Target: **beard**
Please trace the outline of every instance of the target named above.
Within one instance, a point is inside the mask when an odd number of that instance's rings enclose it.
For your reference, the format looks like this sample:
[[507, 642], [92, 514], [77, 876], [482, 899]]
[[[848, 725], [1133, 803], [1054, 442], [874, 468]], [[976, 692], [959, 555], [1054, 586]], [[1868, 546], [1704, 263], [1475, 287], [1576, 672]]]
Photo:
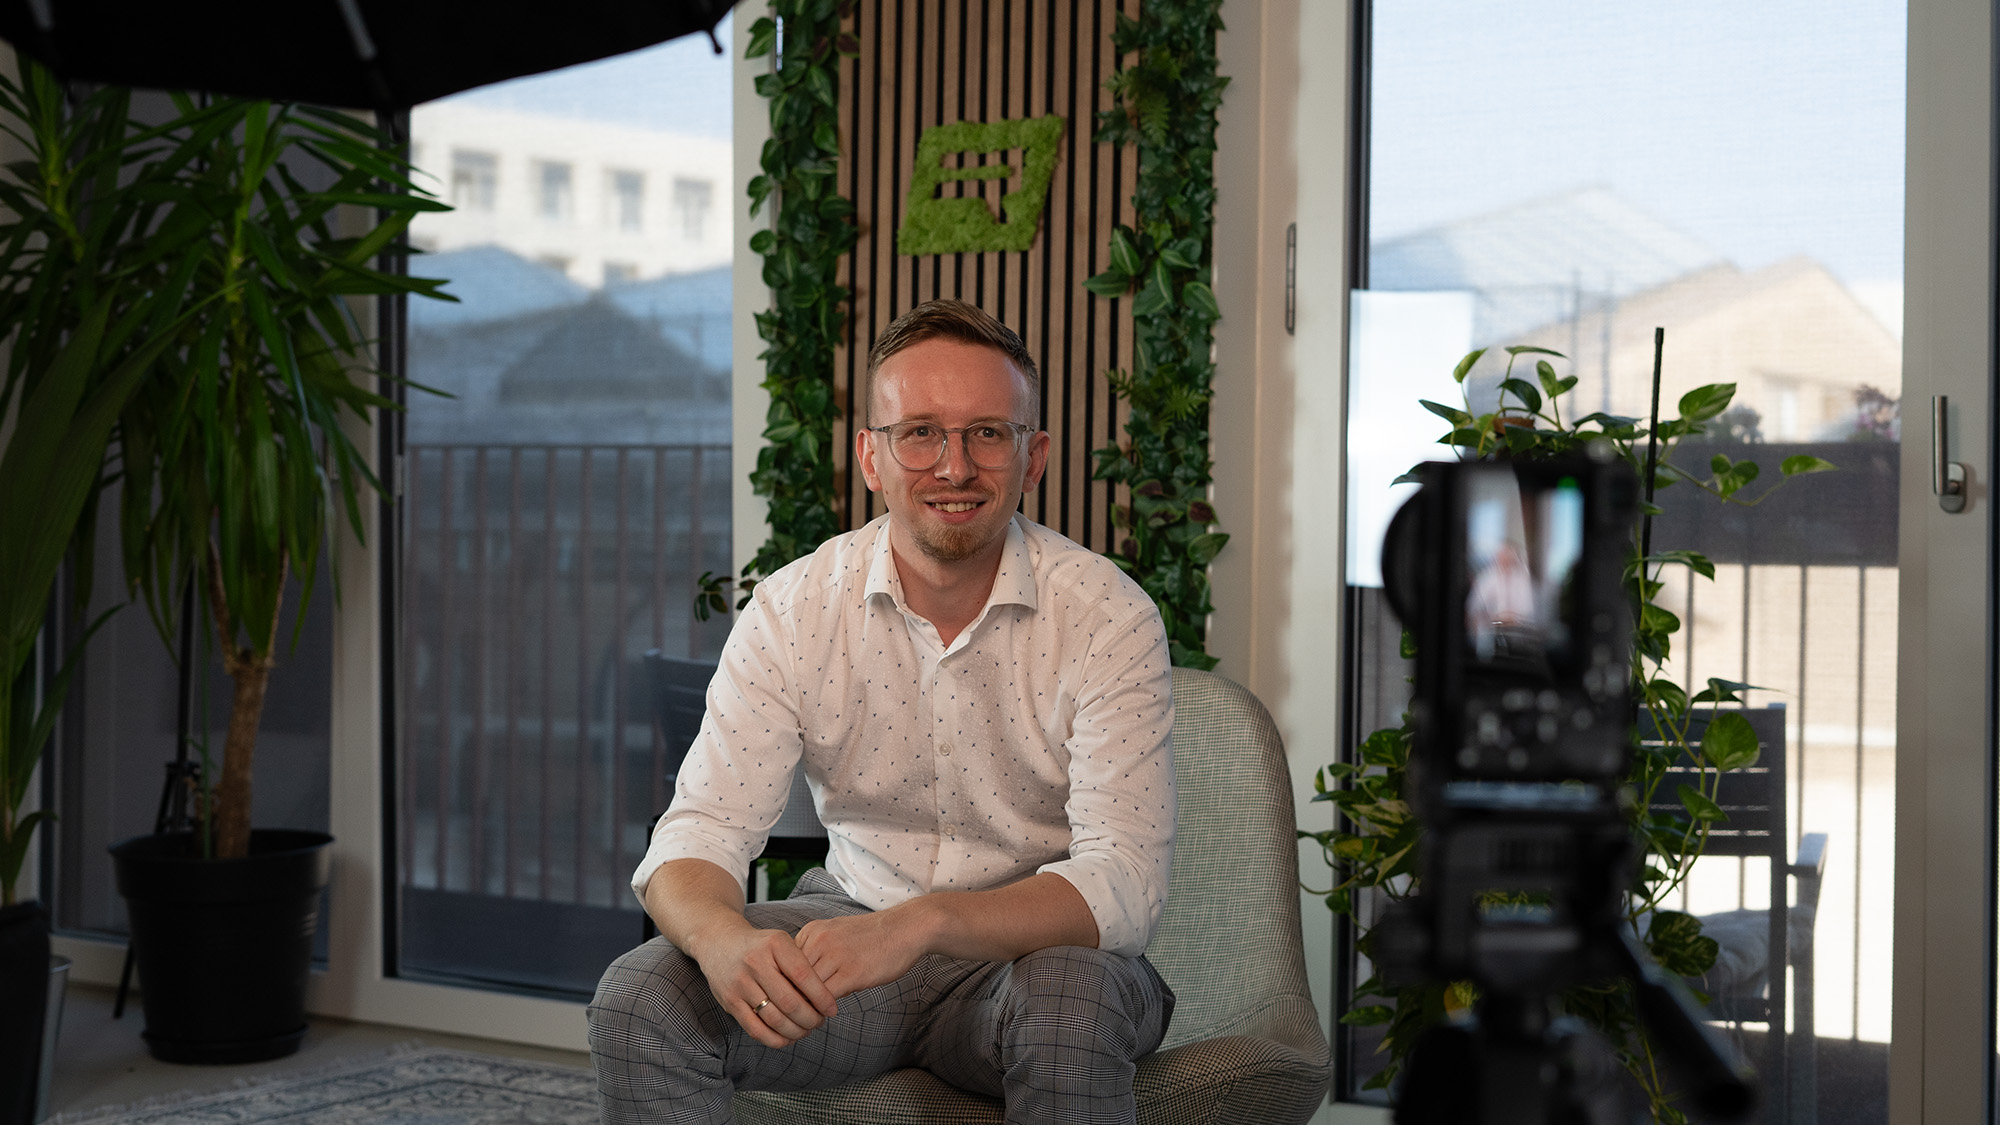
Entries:
[[[995, 523], [988, 509], [996, 508], [1002, 500], [998, 495], [989, 495], [979, 515], [983, 518], [964, 524], [944, 524], [913, 520], [909, 530], [913, 543], [926, 557], [941, 563], [956, 563], [971, 558], [1005, 535], [1006, 526], [1011, 520], [1011, 510]], [[926, 502], [919, 497], [916, 502], [921, 506]]]

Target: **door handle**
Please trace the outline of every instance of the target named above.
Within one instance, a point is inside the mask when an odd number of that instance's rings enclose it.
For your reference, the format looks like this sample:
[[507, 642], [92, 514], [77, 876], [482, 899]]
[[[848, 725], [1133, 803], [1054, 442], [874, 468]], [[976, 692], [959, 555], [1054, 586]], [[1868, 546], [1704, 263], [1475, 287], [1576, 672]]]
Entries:
[[1966, 507], [1966, 489], [1967, 473], [1964, 463], [1949, 461], [1946, 430], [1947, 396], [1935, 394], [1932, 398], [1931, 427], [1933, 493], [1937, 496], [1940, 508], [1947, 513], [1959, 513]]

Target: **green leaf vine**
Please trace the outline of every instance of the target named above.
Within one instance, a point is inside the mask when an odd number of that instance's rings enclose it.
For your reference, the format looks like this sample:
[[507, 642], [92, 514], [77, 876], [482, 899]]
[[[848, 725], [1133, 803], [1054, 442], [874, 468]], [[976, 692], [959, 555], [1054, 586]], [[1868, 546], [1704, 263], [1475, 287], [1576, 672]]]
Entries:
[[1113, 40], [1122, 63], [1108, 85], [1119, 107], [1100, 115], [1097, 142], [1137, 145], [1138, 172], [1134, 196], [1135, 226], [1116, 226], [1109, 246], [1110, 268], [1084, 283], [1098, 297], [1134, 297], [1135, 353], [1131, 371], [1110, 371], [1105, 378], [1130, 407], [1124, 443], [1095, 450], [1095, 478], [1129, 486], [1130, 503], [1114, 508], [1114, 519], [1124, 535], [1112, 556], [1155, 599], [1166, 625], [1173, 663], [1207, 670], [1218, 662], [1205, 650], [1204, 623], [1212, 609], [1207, 568], [1227, 541], [1208, 493], [1211, 482], [1209, 415], [1213, 377], [1213, 326], [1220, 317], [1211, 277], [1215, 194], [1213, 164], [1219, 108], [1228, 79], [1217, 74], [1216, 35], [1222, 28], [1219, 0], [1149, 0], [1138, 19], [1119, 15]]
[[[1640, 727], [1659, 735], [1638, 743], [1628, 779], [1631, 827], [1641, 855], [1639, 875], [1627, 895], [1625, 918], [1653, 959], [1671, 972], [1694, 978], [1714, 966], [1718, 944], [1702, 934], [1700, 919], [1666, 907], [1706, 849], [1709, 832], [1727, 818], [1716, 799], [1722, 774], [1755, 764], [1760, 747], [1748, 720], [1733, 709], [1752, 685], [1715, 678], [1693, 693], [1664, 675], [1682, 621], [1659, 601], [1666, 566], [1684, 567], [1692, 579], [1714, 580], [1714, 565], [1697, 551], [1656, 550], [1642, 560], [1636, 527], [1624, 571], [1636, 616], [1631, 671]], [[1650, 441], [1656, 441], [1654, 488], [1704, 494], [1715, 501], [1750, 506], [1761, 502], [1777, 485], [1747, 499], [1742, 490], [1760, 476], [1757, 464], [1717, 455], [1702, 472], [1675, 465], [1670, 456], [1683, 439], [1702, 434], [1726, 411], [1737, 389], [1733, 383], [1694, 388], [1679, 400], [1677, 416], [1649, 427], [1639, 419], [1599, 413], [1564, 418], [1562, 399], [1578, 384], [1575, 375], [1560, 376], [1549, 360], [1566, 358], [1545, 348], [1509, 347], [1496, 410], [1475, 414], [1468, 394], [1461, 405], [1420, 403], [1452, 427], [1439, 441], [1465, 460], [1547, 459], [1605, 444], [1644, 478]], [[1400, 727], [1375, 731], [1364, 739], [1353, 759], [1317, 771], [1314, 800], [1332, 802], [1340, 816], [1336, 829], [1299, 834], [1320, 844], [1337, 880], [1321, 894], [1331, 910], [1354, 920], [1360, 953], [1375, 959], [1368, 900], [1402, 900], [1417, 891], [1424, 831], [1404, 797], [1413, 733], [1407, 713]], [[1424, 1029], [1475, 1002], [1477, 990], [1464, 981], [1392, 989], [1373, 976], [1355, 987], [1343, 1024], [1383, 1027], [1388, 1064], [1367, 1083], [1369, 1089], [1389, 1086]], [[1623, 983], [1577, 987], [1562, 997], [1565, 1008], [1603, 1033], [1649, 1100], [1653, 1120], [1674, 1125], [1688, 1121], [1661, 1073], [1659, 1059], [1641, 1032], [1631, 990]], [[1796, 455], [1780, 464], [1781, 481], [1836, 467], [1820, 458]], [[1452, 374], [1462, 387], [1487, 348], [1465, 355]], [[1694, 782], [1663, 792], [1675, 767], [1692, 768]], [[1523, 357], [1534, 357], [1535, 378], [1515, 377], [1514, 366]], [[1415, 657], [1412, 638], [1404, 633], [1402, 656]]]
[[[758, 18], [750, 27], [746, 58], [776, 57], [772, 71], [756, 79], [756, 91], [768, 101], [771, 133], [760, 155], [761, 172], [748, 185], [753, 217], [768, 204], [773, 211], [771, 224], [751, 237], [749, 247], [763, 258], [762, 276], [772, 295], [771, 308], [756, 315], [770, 401], [757, 466], [750, 477], [754, 493], [768, 500], [770, 534], [735, 583], [745, 602], [757, 579], [812, 551], [840, 530], [832, 457], [839, 410], [833, 390], [834, 353], [850, 292], [837, 282], [838, 262], [857, 242], [853, 203], [837, 192], [839, 57], [858, 54], [859, 42], [841, 27], [854, 9], [854, 0], [772, 0], [773, 17]], [[704, 573], [695, 607], [698, 618], [728, 611], [729, 577]]]

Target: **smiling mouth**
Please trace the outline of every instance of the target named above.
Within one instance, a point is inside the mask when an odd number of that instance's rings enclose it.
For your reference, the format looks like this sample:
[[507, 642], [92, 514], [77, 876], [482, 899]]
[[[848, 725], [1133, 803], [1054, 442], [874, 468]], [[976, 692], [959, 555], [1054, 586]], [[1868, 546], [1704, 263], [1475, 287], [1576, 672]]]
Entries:
[[944, 512], [954, 513], [970, 511], [980, 506], [982, 502], [972, 501], [959, 501], [957, 502], [931, 502], [930, 506]]

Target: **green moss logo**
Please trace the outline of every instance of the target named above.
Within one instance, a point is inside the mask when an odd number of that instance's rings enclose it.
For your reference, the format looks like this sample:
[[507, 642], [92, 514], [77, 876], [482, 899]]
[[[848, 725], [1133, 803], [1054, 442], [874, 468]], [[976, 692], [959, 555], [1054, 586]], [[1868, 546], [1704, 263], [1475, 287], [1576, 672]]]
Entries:
[[[1065, 122], [1060, 116], [993, 122], [953, 122], [930, 127], [920, 138], [904, 220], [897, 233], [897, 252], [906, 255], [996, 251], [1025, 251], [1032, 245], [1045, 202]], [[1013, 152], [1023, 152], [1019, 188], [1001, 196], [1002, 220], [978, 197], [939, 198], [940, 187], [953, 181], [1014, 179], [1017, 169], [1006, 163], [946, 168], [943, 159], [953, 153]]]

